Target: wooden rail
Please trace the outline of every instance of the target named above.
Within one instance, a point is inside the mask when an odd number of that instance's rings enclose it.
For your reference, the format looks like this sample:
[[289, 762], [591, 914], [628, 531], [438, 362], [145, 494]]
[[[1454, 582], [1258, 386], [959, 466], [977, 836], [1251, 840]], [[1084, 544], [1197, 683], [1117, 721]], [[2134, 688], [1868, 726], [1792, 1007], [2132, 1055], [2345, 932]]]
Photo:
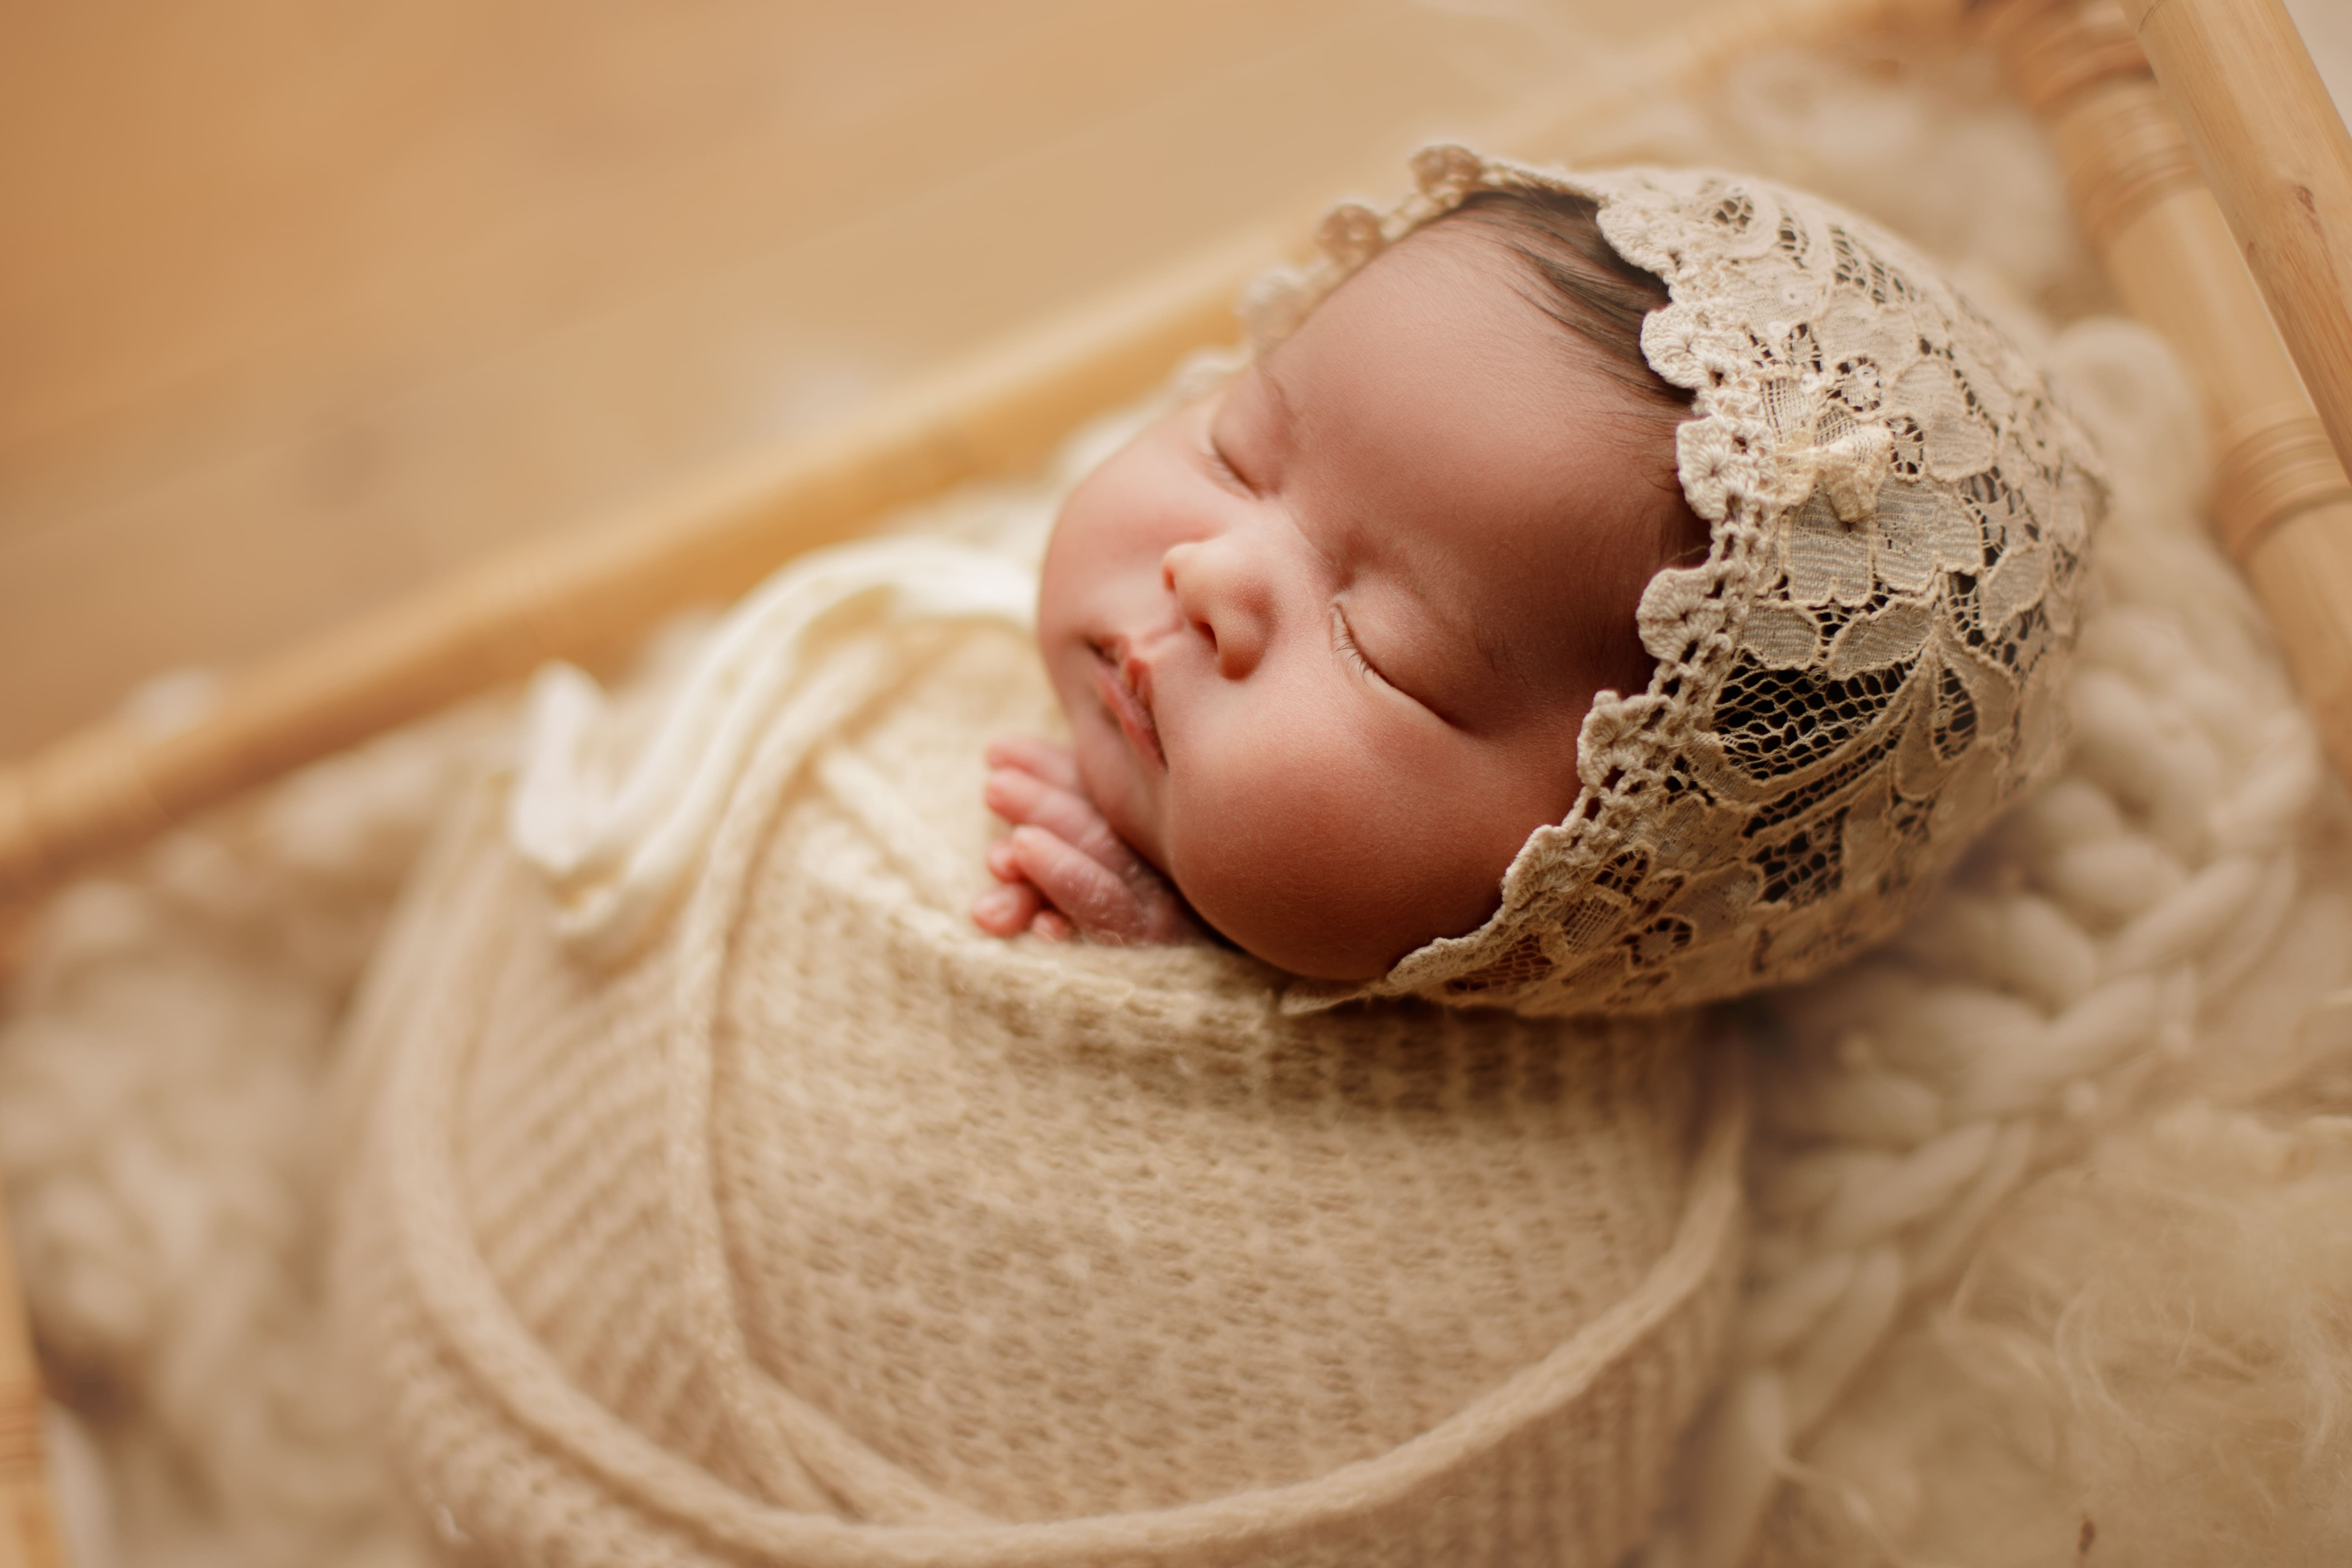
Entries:
[[[2352, 778], [2352, 487], [2239, 250], [2239, 247], [2124, 11], [2108, 0], [1996, 0], [1979, 13], [2015, 89], [2042, 121], [2061, 154], [2079, 216], [2124, 306], [2168, 338], [2203, 391], [2216, 442], [2214, 531], [2263, 601], [2289, 666], [2339, 773]], [[2281, 300], [2283, 315], [2309, 326], [2329, 315], [2341, 331], [2347, 302], [2304, 291]], [[2296, 43], [2315, 103], [2270, 118], [2301, 126], [2321, 114], [2343, 132]], [[2283, 103], [2298, 90], [2285, 80], [2275, 86]]]
[[2125, 17], [2133, 27], [2308, 389], [2340, 463], [2352, 469], [2352, 139], [2280, 0], [2125, 0]]
[[1230, 305], [1239, 282], [1277, 248], [1270, 236], [1252, 233], [929, 378], [845, 426], [599, 529], [510, 551], [234, 677], [204, 719], [173, 734], [143, 733], [121, 721], [91, 727], [0, 773], [0, 901], [33, 889], [93, 856], [136, 842], [211, 804], [555, 658], [588, 659], [628, 647], [667, 613], [739, 593], [792, 555], [848, 535], [879, 513], [975, 476], [1010, 471], [1040, 459], [1077, 423], [1148, 391], [1189, 348], [1235, 334]]

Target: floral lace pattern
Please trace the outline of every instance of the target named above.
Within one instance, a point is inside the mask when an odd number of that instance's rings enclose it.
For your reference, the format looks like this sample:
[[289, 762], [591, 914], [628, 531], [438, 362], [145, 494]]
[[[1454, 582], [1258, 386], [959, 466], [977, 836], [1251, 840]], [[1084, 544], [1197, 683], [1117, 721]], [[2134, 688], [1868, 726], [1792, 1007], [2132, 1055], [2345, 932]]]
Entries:
[[1534, 832], [1506, 873], [1501, 909], [1475, 932], [1428, 943], [1368, 987], [1295, 986], [1287, 1005], [1307, 1009], [1360, 996], [1411, 994], [1541, 1015], [1664, 1010], [1805, 977], [1885, 935], [1999, 810], [2056, 759], [2063, 734], [2063, 652], [2073, 640], [2089, 535], [2105, 494], [2090, 446], [2017, 350], [1900, 241], [1818, 199], [1747, 177], [1704, 171], [1547, 172], [1439, 145], [1415, 156], [1416, 194], [1386, 216], [1347, 205], [1325, 220], [1317, 265], [1261, 279], [1244, 312], [1262, 349], [1289, 333], [1319, 300], [1381, 249], [1482, 189], [1540, 185], [1591, 197], [1612, 246], [1665, 281], [1671, 300], [1643, 323], [1643, 353], [1662, 378], [1694, 392], [1694, 416], [1678, 429], [1679, 479], [1713, 540], [1703, 565], [1659, 573], [1642, 599], [1639, 628], [1657, 668], [1645, 692], [1598, 696], [1579, 740], [1580, 800], [1563, 822]]

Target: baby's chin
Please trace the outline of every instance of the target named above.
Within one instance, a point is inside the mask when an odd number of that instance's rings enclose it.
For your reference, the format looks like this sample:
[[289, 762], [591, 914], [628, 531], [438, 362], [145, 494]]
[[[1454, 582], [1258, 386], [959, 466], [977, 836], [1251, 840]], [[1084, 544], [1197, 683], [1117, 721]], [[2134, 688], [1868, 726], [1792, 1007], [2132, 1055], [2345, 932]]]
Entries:
[[1223, 921], [1195, 905], [1204, 922], [1236, 947], [1273, 967], [1304, 978], [1341, 983], [1363, 983], [1380, 979], [1393, 967], [1395, 960], [1420, 944], [1416, 942], [1389, 956], [1387, 943], [1376, 933], [1350, 931], [1330, 922], [1287, 923], [1268, 922], [1246, 910]]
[[1311, 892], [1266, 875], [1265, 866], [1254, 879], [1193, 877], [1191, 887], [1181, 874], [1170, 878], [1203, 921], [1238, 949], [1275, 967], [1305, 978], [1344, 983], [1370, 982], [1386, 975], [1399, 960], [1437, 936], [1454, 933], [1426, 930], [1426, 921], [1375, 909], [1343, 892]]
[[1486, 846], [1403, 847], [1342, 830], [1319, 841], [1298, 822], [1249, 824], [1181, 819], [1171, 822], [1171, 879], [1202, 921], [1235, 946], [1272, 965], [1309, 979], [1355, 983], [1381, 979], [1402, 959], [1434, 941], [1467, 934], [1484, 926], [1501, 904], [1501, 880], [1509, 859], [1494, 864]]

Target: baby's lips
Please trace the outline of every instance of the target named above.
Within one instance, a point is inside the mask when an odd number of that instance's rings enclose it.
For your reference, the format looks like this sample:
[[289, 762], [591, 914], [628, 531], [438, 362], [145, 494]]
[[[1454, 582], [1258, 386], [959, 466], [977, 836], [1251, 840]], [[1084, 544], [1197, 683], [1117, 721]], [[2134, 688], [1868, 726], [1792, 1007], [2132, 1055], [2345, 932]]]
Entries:
[[1156, 720], [1135, 688], [1130, 686], [1122, 670], [1098, 659], [1095, 671], [1095, 684], [1103, 706], [1120, 729], [1131, 748], [1141, 757], [1163, 770], [1167, 764], [1158, 732]]

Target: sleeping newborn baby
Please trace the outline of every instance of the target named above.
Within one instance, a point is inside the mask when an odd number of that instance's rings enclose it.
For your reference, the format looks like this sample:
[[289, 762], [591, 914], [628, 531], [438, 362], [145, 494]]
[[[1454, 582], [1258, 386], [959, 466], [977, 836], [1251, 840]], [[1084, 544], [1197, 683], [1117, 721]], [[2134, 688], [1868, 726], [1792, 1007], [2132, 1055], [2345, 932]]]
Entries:
[[[1706, 248], [1650, 238], [1622, 200], [1610, 213], [1623, 247], [1675, 277], [1675, 289], [1611, 246], [1597, 198], [1612, 195], [1436, 148], [1423, 155], [1423, 203], [1386, 218], [1349, 207], [1330, 226], [1319, 307], [1220, 391], [1155, 423], [1068, 498], [1045, 555], [1036, 633], [1075, 745], [1014, 739], [992, 749], [987, 802], [1012, 824], [972, 916], [987, 931], [1156, 943], [1215, 933], [1295, 975], [1557, 1009], [1693, 1001], [1816, 970], [1874, 938], [2050, 753], [2052, 684], [2043, 656], [2067, 637], [2092, 493], [2082, 449], [2000, 336], [1910, 262], [1833, 223], [1821, 244], [1788, 217], [1763, 233], [1737, 196], [1705, 216]], [[1507, 869], [1531, 887], [1496, 923]]]
[[1335, 212], [1315, 263], [1253, 291], [1255, 360], [999, 530], [968, 496], [933, 523], [796, 561], [730, 611], [675, 679], [647, 678], [611, 702], [576, 671], [541, 674], [514, 769], [482, 780], [418, 873], [354, 1012], [339, 1294], [384, 1394], [386, 1439], [441, 1552], [454, 1563], [1223, 1568], [1488, 1562], [1610, 1568], [1643, 1542], [1682, 1426], [1706, 1396], [1738, 1271], [1741, 1074], [1716, 1069], [1691, 1005], [1811, 972], [1876, 937], [2053, 752], [2058, 686], [2096, 492], [2082, 443], [2021, 356], [1899, 242], [1802, 194], [1710, 172], [1548, 173], [1435, 148], [1400, 207]]
[[1575, 738], [1598, 690], [1644, 689], [1652, 662], [1635, 634], [1634, 607], [1652, 574], [1671, 559], [1704, 556], [1706, 534], [1675, 483], [1673, 433], [1690, 400], [1640, 359], [1641, 319], [1666, 302], [1664, 286], [1609, 251], [1588, 198], [1538, 186], [1483, 191], [1366, 265], [1283, 343], [1213, 396], [1160, 420], [1081, 485], [1064, 506], [1042, 574], [1038, 641], [1076, 738], [1074, 753], [1037, 742], [999, 746], [989, 804], [1019, 825], [990, 861], [1008, 886], [974, 907], [984, 929], [1161, 942], [1194, 934], [1185, 905], [1238, 946], [1301, 976], [1370, 981], [1430, 939], [1468, 931], [1494, 911], [1503, 870], [1529, 833], [1575, 804]]

